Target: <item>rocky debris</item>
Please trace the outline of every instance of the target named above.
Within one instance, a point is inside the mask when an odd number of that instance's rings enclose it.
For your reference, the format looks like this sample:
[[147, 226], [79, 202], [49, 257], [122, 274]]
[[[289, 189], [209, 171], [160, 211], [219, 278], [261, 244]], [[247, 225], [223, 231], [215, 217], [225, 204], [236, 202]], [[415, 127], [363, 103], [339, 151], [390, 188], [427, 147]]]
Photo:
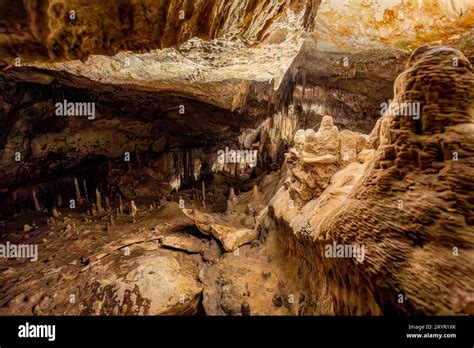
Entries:
[[242, 245], [249, 243], [257, 238], [258, 234], [256, 230], [243, 227], [236, 227], [225, 222], [217, 214], [209, 215], [211, 214], [202, 213], [194, 209], [183, 209], [184, 214], [191, 219], [202, 233], [206, 235], [211, 235], [220, 241], [226, 251], [232, 251]]
[[[305, 304], [299, 301], [300, 291], [287, 281], [288, 277], [286, 261], [281, 252], [283, 245], [280, 245], [277, 236], [277, 231], [273, 230], [269, 235], [265, 246], [261, 246], [253, 248], [247, 245], [240, 247], [238, 253], [227, 253], [216, 263], [207, 268], [200, 271], [199, 279], [203, 284], [203, 306], [207, 315], [297, 315]], [[278, 307], [273, 305], [273, 297], [279, 293], [286, 305]]]
[[162, 247], [166, 247], [174, 249], [177, 249], [185, 251], [189, 253], [203, 253], [205, 248], [207, 247], [207, 241], [197, 238], [191, 235], [187, 235], [182, 233], [178, 234], [174, 234], [164, 236], [158, 240], [161, 242]]
[[220, 258], [222, 253], [221, 249], [218, 244], [214, 239], [201, 239], [188, 234], [182, 233], [175, 233], [173, 234], [164, 236], [159, 239], [161, 247], [170, 249], [183, 251], [190, 254], [196, 253], [201, 255], [203, 260], [207, 262], [213, 263], [217, 262]]
[[220, 241], [224, 247], [225, 251], [233, 251], [238, 247], [245, 244], [249, 243], [257, 238], [258, 234], [256, 230], [245, 228], [238, 228], [229, 226], [225, 226], [217, 224], [211, 224], [211, 234]]
[[220, 258], [222, 254], [222, 252], [221, 248], [218, 243], [215, 239], [210, 239], [209, 242], [208, 246], [203, 250], [202, 256], [203, 260], [209, 262], [213, 263], [217, 262]]
[[210, 214], [202, 213], [197, 210], [193, 209], [182, 209], [183, 213], [194, 222], [199, 231], [206, 235], [212, 234], [211, 233], [211, 226], [214, 222], [214, 219]]

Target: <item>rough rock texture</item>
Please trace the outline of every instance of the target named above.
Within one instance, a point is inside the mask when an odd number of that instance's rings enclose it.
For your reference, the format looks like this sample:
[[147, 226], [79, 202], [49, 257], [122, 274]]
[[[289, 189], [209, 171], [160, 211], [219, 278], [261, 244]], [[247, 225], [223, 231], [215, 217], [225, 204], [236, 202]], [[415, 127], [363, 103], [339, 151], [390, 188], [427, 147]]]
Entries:
[[368, 149], [369, 146], [367, 137], [359, 133], [346, 131], [340, 133], [337, 127], [333, 125], [333, 119], [329, 116], [325, 116], [322, 120], [319, 130], [315, 133], [313, 129], [301, 130], [295, 133], [294, 142], [295, 146], [291, 148], [287, 156], [287, 162], [290, 166], [291, 176], [286, 185], [294, 202], [289, 204], [301, 206], [322, 193], [327, 188], [336, 172], [347, 163], [356, 161], [358, 155], [364, 150]]
[[288, 276], [285, 260], [278, 255], [278, 246], [273, 235], [273, 240], [269, 240], [267, 244], [253, 248], [247, 245], [240, 248], [238, 253], [234, 252], [225, 254], [220, 262], [200, 272], [200, 279], [204, 284], [203, 297], [203, 307], [207, 315], [297, 315], [299, 307], [303, 304], [305, 296], [300, 294], [297, 289], [287, 282]]
[[126, 314], [155, 315], [176, 315], [195, 314], [199, 305], [202, 288], [192, 271], [197, 266], [189, 259], [183, 257], [177, 253], [168, 251], [159, 252], [153, 251], [135, 259], [123, 261], [117, 266], [129, 270], [123, 275], [112, 271], [110, 264], [99, 265], [95, 269], [96, 276], [89, 278], [82, 291], [82, 296], [86, 299], [82, 305], [83, 307], [81, 314]]
[[183, 209], [183, 211], [196, 225], [201, 232], [207, 235], [212, 235], [220, 241], [226, 251], [232, 251], [241, 245], [249, 243], [257, 238], [257, 232], [253, 229], [243, 227], [227, 226], [222, 224], [227, 222], [223, 221], [222, 218], [215, 214], [213, 215], [202, 213], [196, 210], [187, 209]]
[[156, 48], [162, 49], [180, 44], [196, 36], [207, 39], [213, 39], [221, 36], [240, 37], [249, 44], [257, 43], [262, 40], [278, 41], [290, 34], [284, 24], [293, 17], [288, 18], [289, 13], [302, 12], [301, 29], [311, 28], [320, 1], [272, 1], [265, 3], [254, 1], [218, 1], [168, 0], [152, 1], [146, 0], [109, 3], [95, 0], [86, 2], [49, 0], [21, 2], [11, 1], [3, 1], [1, 23], [4, 29], [0, 35], [2, 59], [12, 60], [17, 56], [29, 56], [33, 58], [66, 59], [85, 59], [91, 54], [105, 54], [112, 55], [120, 51], [141, 51]]
[[[0, 273], [2, 278], [0, 308], [1, 314], [48, 315], [190, 315], [199, 313], [203, 286], [198, 278], [199, 270], [210, 260], [216, 261], [220, 256], [220, 250], [215, 251], [215, 246], [207, 241], [179, 231], [185, 216], [181, 214], [177, 204], [169, 204], [158, 210], [138, 209], [139, 222], [133, 224], [127, 215], [116, 215], [114, 224], [104, 231], [104, 221], [99, 217], [92, 216], [81, 222], [81, 214], [70, 210], [66, 211], [51, 224], [47, 225], [40, 223], [29, 233], [16, 234], [11, 242], [34, 243], [39, 246], [38, 262], [21, 259], [0, 259]], [[67, 232], [69, 224], [76, 234]], [[161, 224], [163, 220], [167, 221], [166, 225]]]
[[[318, 36], [318, 47], [323, 51], [359, 51], [369, 48], [393, 47], [398, 48], [415, 48], [429, 40], [441, 40], [451, 44], [456, 42], [471, 31], [474, 19], [473, 4], [471, 0], [450, 0], [406, 1], [399, 0], [387, 1], [375, 1], [353, 0], [349, 1], [331, 0], [325, 0], [321, 3], [316, 20], [320, 24], [316, 29], [313, 35]], [[436, 35], [436, 39], [432, 37]]]
[[[400, 1], [272, 0], [163, 1], [125, 0], [111, 4], [101, 1], [0, 1], [0, 240], [40, 245], [39, 262], [0, 258], [0, 314], [206, 314], [210, 315], [411, 314], [473, 314], [472, 215], [473, 161], [472, 116], [473, 6], [469, 0]], [[55, 104], [62, 101], [95, 103], [95, 118], [56, 116]], [[421, 118], [381, 116], [383, 103], [420, 103]], [[217, 153], [226, 148], [256, 153], [256, 164], [220, 162]], [[330, 244], [364, 246], [365, 254], [358, 258], [327, 257], [326, 246]], [[420, 48], [410, 57], [415, 47], [426, 43], [434, 45], [450, 43], [463, 51], [448, 47]]]
[[[319, 305], [310, 310], [314, 313], [341, 314], [388, 314], [392, 313], [419, 314], [472, 314], [473, 264], [473, 245], [472, 196], [474, 160], [473, 118], [474, 114], [472, 94], [474, 83], [471, 63], [458, 50], [448, 47], [424, 47], [418, 49], [411, 55], [404, 72], [397, 78], [394, 90], [394, 102], [420, 102], [422, 113], [418, 121], [412, 117], [384, 115], [379, 121], [371, 136], [372, 143], [376, 150], [374, 158], [364, 165], [353, 163], [333, 177], [331, 186], [320, 196], [310, 201], [298, 210], [285, 209], [290, 198], [288, 190], [281, 188], [270, 204], [270, 209], [289, 246], [290, 265], [305, 281], [300, 282], [301, 287], [311, 289], [310, 293], [318, 300]], [[331, 258], [325, 256], [325, 246], [333, 243], [365, 245], [365, 258], [362, 263], [350, 258]], [[458, 58], [459, 66], [453, 65], [453, 58]]]

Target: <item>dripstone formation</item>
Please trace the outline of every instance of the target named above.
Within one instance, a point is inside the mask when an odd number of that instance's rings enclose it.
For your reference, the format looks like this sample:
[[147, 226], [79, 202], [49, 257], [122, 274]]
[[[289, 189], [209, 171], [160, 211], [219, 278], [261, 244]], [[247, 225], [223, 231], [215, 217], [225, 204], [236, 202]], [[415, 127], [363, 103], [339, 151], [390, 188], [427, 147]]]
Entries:
[[234, 1], [87, 1], [2, 1], [0, 5], [0, 315], [474, 315], [474, 101], [473, 48], [474, 6], [468, 0], [398, 1], [384, 3], [352, 1], [345, 5], [333, 0]]

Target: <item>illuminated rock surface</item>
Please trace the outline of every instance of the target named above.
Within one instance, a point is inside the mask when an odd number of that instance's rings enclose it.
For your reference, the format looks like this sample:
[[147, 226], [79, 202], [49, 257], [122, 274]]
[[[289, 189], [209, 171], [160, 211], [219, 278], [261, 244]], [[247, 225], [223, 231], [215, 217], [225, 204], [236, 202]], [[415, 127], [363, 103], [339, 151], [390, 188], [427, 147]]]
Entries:
[[[473, 38], [474, 12], [472, 1], [281, 0], [157, 1], [88, 2], [50, 1], [3, 1], [0, 5], [0, 236], [1, 242], [38, 244], [38, 261], [0, 258], [0, 314], [253, 315], [474, 314], [473, 213], [472, 199], [474, 170]], [[88, 117], [58, 116], [56, 103], [93, 103], [95, 114]], [[363, 259], [327, 257], [326, 245], [364, 245]], [[412, 103], [414, 116], [390, 116], [384, 106]], [[221, 152], [232, 153], [222, 161]]]

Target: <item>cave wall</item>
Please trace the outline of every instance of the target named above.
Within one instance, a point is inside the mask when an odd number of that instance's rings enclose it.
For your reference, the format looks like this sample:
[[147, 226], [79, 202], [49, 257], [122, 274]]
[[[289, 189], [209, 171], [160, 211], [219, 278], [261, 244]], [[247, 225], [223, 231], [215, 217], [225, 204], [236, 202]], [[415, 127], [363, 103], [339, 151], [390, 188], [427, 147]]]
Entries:
[[[434, 47], [424, 46], [416, 50], [408, 60], [404, 72], [397, 77], [394, 87], [394, 103], [420, 103], [421, 117], [416, 119], [387, 112], [378, 121], [370, 137], [370, 144], [374, 155], [343, 168], [324, 183], [319, 180], [315, 186], [310, 179], [318, 175], [318, 161], [308, 162], [304, 155], [294, 163], [290, 162], [292, 174], [290, 181], [277, 193], [270, 203], [269, 212], [279, 229], [283, 245], [288, 244], [288, 253], [296, 273], [307, 275], [294, 281], [323, 302], [322, 308], [316, 305], [311, 309], [314, 313], [339, 314], [393, 314], [456, 315], [473, 313], [472, 280], [473, 267], [472, 256], [474, 248], [472, 212], [473, 158], [473, 81], [472, 65], [460, 51], [451, 47]], [[364, 245], [366, 255], [361, 262], [353, 257], [331, 257], [326, 254], [326, 247], [333, 243], [340, 245]], [[326, 148], [309, 133], [304, 143], [305, 147], [317, 149], [320, 162], [330, 159]], [[323, 129], [316, 139], [332, 139], [331, 126]], [[297, 209], [288, 209], [290, 200], [294, 200]], [[300, 192], [306, 193], [303, 200], [298, 198]], [[321, 277], [310, 278], [313, 272]], [[459, 65], [453, 64], [453, 58], [457, 59]]]

